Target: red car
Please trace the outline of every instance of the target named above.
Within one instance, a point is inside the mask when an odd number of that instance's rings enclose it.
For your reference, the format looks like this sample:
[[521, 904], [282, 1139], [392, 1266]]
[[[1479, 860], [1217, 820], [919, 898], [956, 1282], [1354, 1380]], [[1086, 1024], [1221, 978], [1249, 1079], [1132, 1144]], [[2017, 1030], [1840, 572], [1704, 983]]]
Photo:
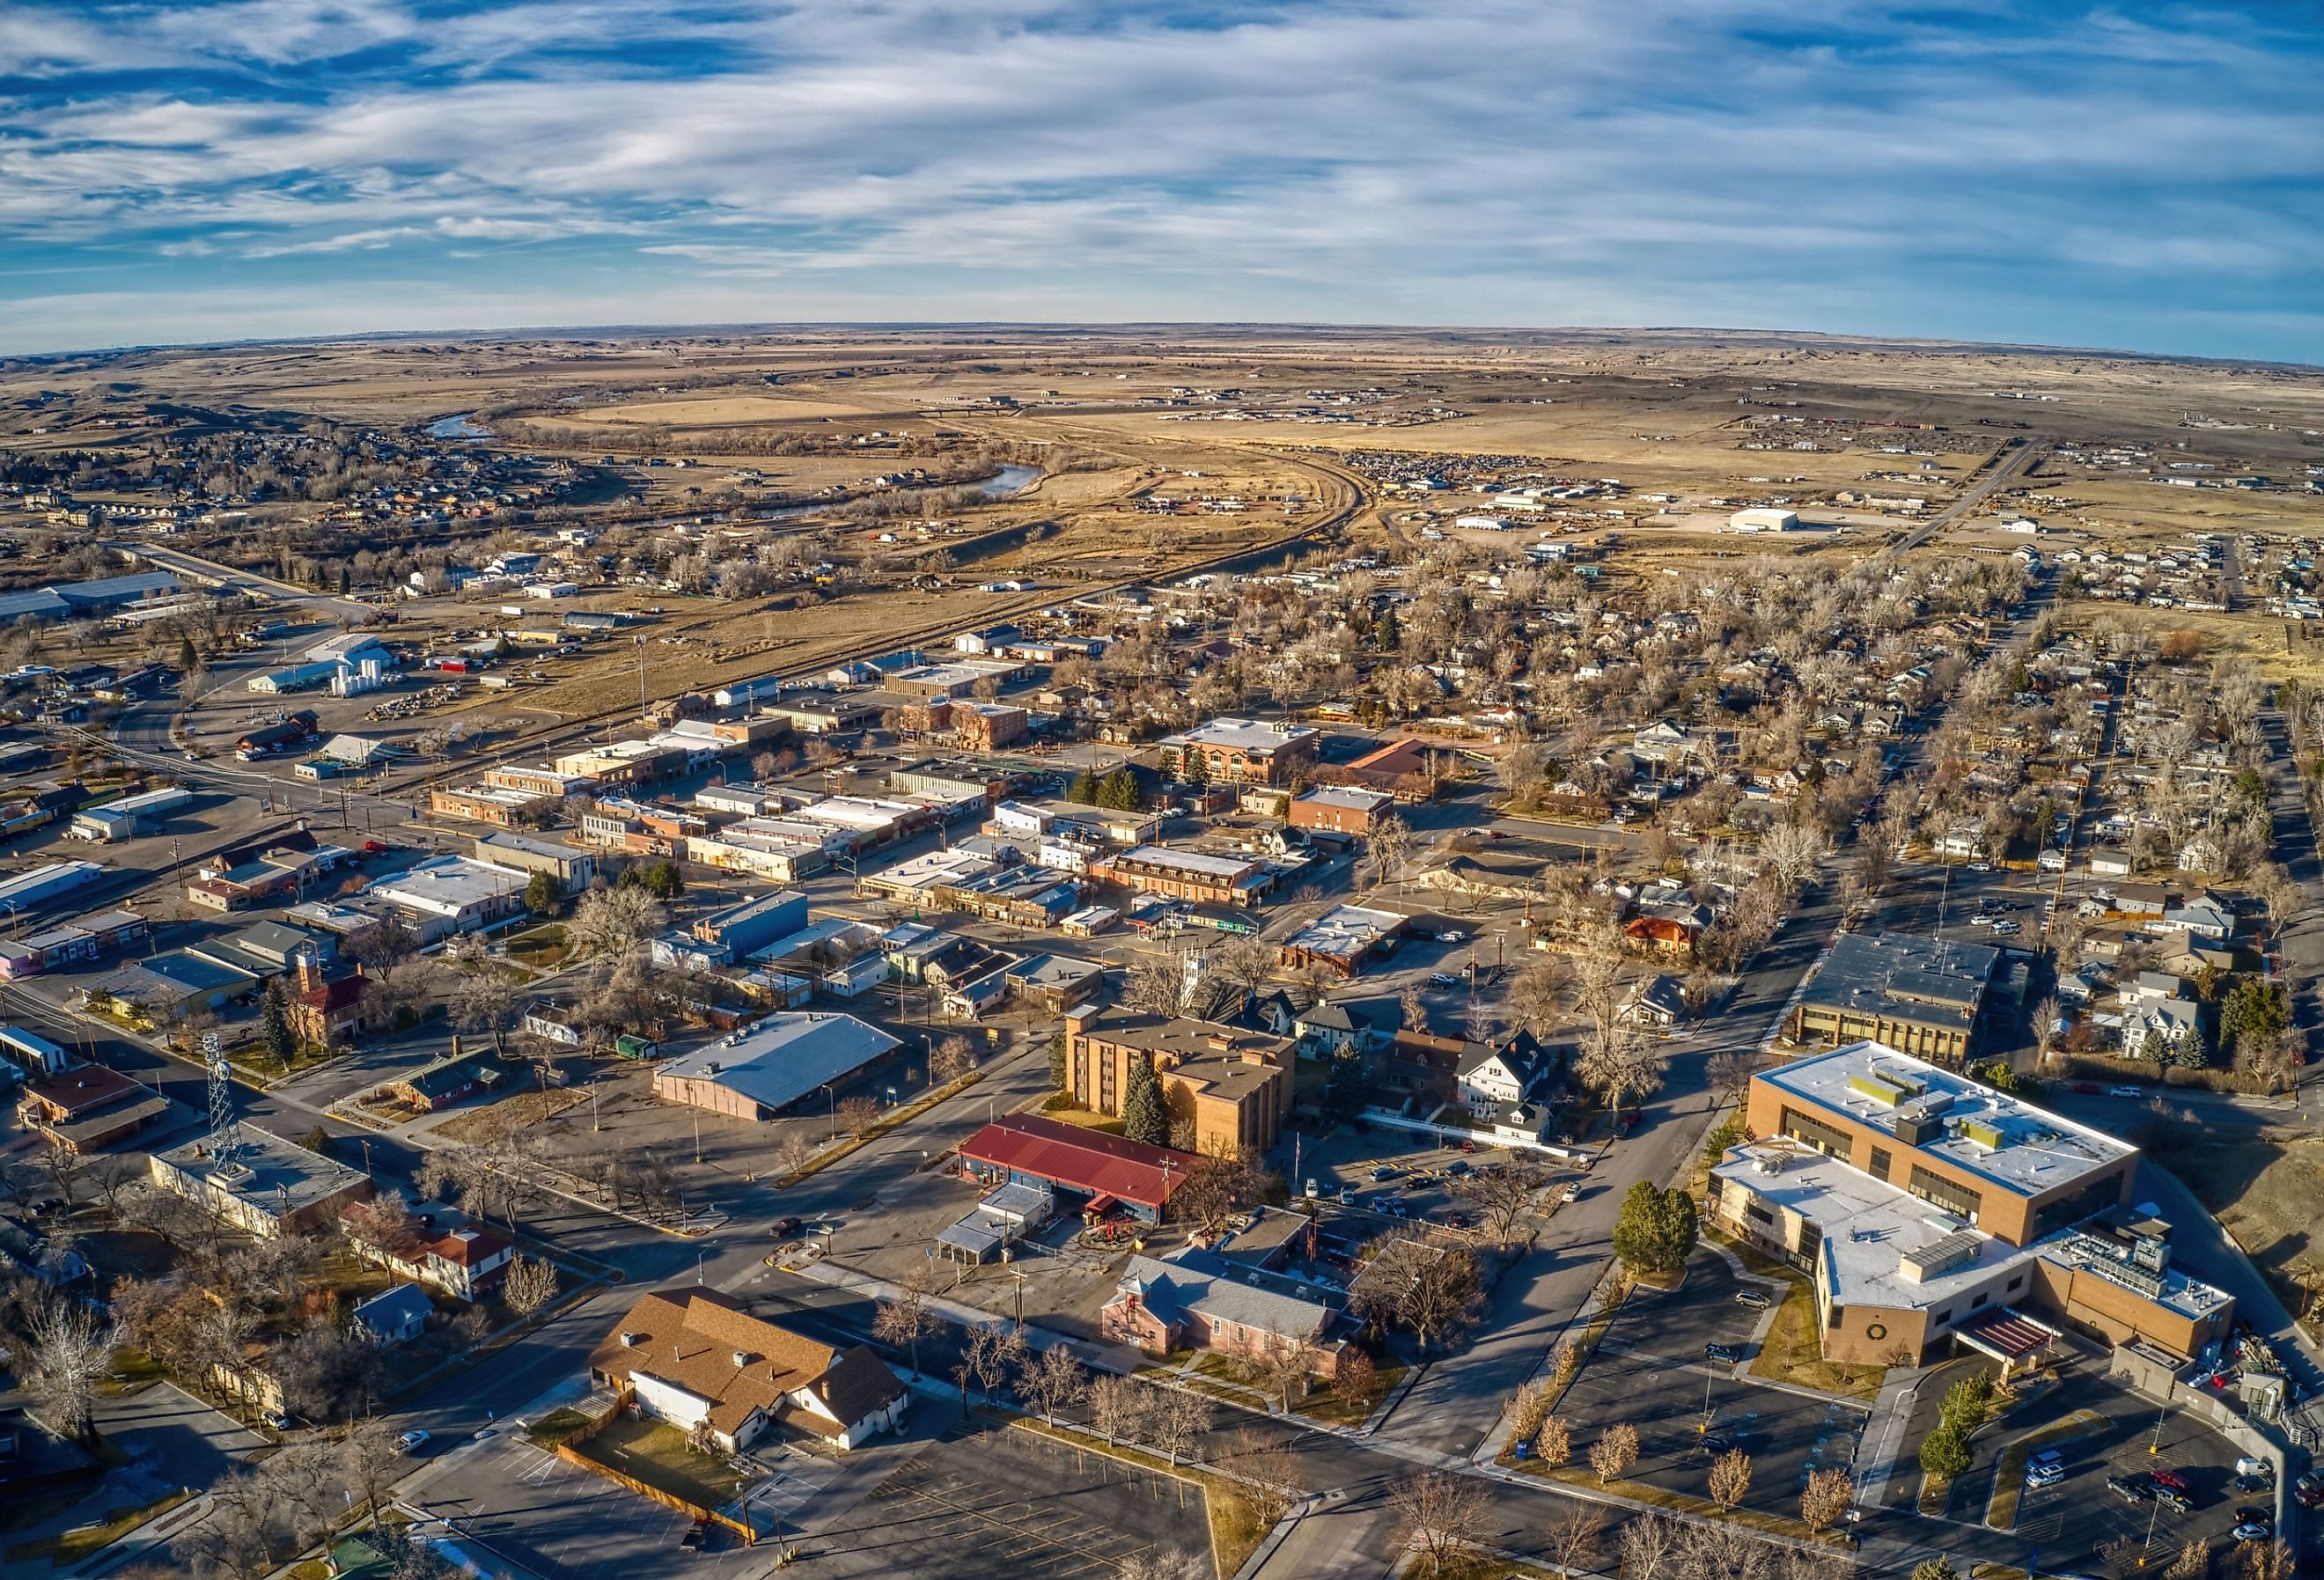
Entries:
[[2190, 1484], [2183, 1475], [2177, 1472], [2166, 1469], [2150, 1472], [2150, 1479], [2156, 1483], [2184, 1494], [2190, 1491]]
[[1464, 1140], [1461, 1144], [1460, 1150], [1465, 1154], [1473, 1154], [1476, 1150], [1474, 1141]]
[[2098, 1095], [2102, 1089], [2098, 1083], [2089, 1081], [2076, 1082], [2071, 1088], [2075, 1093], [2081, 1095]]

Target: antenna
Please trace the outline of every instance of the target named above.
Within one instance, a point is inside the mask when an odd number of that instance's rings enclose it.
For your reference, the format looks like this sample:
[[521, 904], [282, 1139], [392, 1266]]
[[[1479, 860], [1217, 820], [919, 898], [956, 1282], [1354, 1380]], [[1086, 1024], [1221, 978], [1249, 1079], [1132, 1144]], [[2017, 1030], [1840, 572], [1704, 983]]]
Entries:
[[223, 1153], [238, 1146], [241, 1139], [233, 1112], [229, 1063], [225, 1054], [221, 1036], [215, 1030], [203, 1033], [201, 1046], [208, 1076], [208, 1091], [210, 1117], [210, 1140], [214, 1152]]

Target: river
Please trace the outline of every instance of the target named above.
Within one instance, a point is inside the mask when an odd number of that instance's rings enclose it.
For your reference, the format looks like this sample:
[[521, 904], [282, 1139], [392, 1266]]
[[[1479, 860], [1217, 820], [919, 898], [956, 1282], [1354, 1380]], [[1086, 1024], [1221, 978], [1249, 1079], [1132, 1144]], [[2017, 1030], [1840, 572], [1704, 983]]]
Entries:
[[493, 438], [492, 431], [471, 421], [475, 414], [471, 411], [454, 414], [438, 419], [428, 426], [427, 432], [432, 438], [447, 439], [481, 439]]
[[[1013, 497], [1027, 491], [1045, 476], [1038, 467], [1008, 463], [989, 477], [964, 487], [982, 501], [990, 502]], [[799, 518], [826, 511], [844, 502], [833, 501], [781, 507], [763, 513], [758, 519], [770, 521]], [[933, 485], [921, 488], [895, 491], [906, 493], [932, 493], [956, 485]]]

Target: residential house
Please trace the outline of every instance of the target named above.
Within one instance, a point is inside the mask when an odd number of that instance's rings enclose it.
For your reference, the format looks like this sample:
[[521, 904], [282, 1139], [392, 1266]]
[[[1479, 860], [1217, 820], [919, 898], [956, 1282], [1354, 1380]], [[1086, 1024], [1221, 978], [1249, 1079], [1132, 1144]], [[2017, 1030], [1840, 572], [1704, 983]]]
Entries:
[[401, 1344], [420, 1337], [435, 1307], [426, 1293], [418, 1284], [399, 1284], [355, 1306], [350, 1315], [355, 1326], [376, 1344]]
[[724, 1293], [699, 1288], [641, 1297], [588, 1361], [593, 1381], [622, 1393], [641, 1414], [704, 1436], [724, 1454], [743, 1452], [779, 1422], [845, 1450], [900, 1425], [909, 1395], [900, 1380], [864, 1344], [840, 1350], [770, 1320], [749, 1315]]

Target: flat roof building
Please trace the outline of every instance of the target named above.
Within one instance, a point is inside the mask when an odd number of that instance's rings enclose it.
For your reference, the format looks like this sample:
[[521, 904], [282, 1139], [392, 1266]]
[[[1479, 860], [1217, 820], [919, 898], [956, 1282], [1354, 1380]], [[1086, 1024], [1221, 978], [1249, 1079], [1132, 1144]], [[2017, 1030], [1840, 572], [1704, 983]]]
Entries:
[[1760, 1072], [1747, 1090], [1743, 1123], [1752, 1141], [1730, 1150], [1714, 1170], [1710, 1208], [1715, 1220], [1813, 1275], [1825, 1358], [1858, 1363], [1922, 1363], [1947, 1335], [1990, 1354], [1999, 1339], [1980, 1330], [2003, 1317], [2065, 1325], [2120, 1343], [2135, 1336], [2185, 1357], [2196, 1357], [2227, 1334], [2233, 1302], [2220, 1291], [2169, 1268], [2168, 1226], [2153, 1224], [2123, 1235], [2091, 1229], [2125, 1216], [2139, 1153], [2126, 1142], [1868, 1040]]
[[1138, 891], [1175, 899], [1227, 905], [1256, 905], [1272, 883], [1272, 875], [1264, 861], [1249, 855], [1213, 854], [1149, 845], [1142, 845], [1091, 864], [1091, 876]]
[[1204, 1155], [1234, 1157], [1245, 1150], [1266, 1150], [1275, 1143], [1293, 1100], [1292, 1044], [1286, 1039], [1190, 1018], [1145, 1014], [1120, 1008], [1083, 1008], [1069, 1012], [1065, 1021], [1067, 1086], [1079, 1106], [1112, 1116], [1124, 1112], [1133, 1065], [1149, 1060], [1157, 1072], [1176, 1134], [1182, 1134]]
[[1991, 947], [1902, 934], [1869, 935], [1841, 933], [1794, 1003], [1786, 1030], [1793, 1041], [1836, 1046], [1861, 1040], [1876, 1040], [1907, 1053], [1956, 1067], [1969, 1057], [1979, 1015], [2000, 954]]
[[1182, 734], [1167, 736], [1159, 743], [1170, 769], [1184, 778], [1189, 757], [1200, 756], [1207, 778], [1215, 782], [1284, 784], [1315, 759], [1322, 735], [1315, 726], [1230, 717], [1215, 718]]
[[157, 1186], [196, 1203], [218, 1218], [263, 1238], [297, 1233], [335, 1220], [346, 1205], [371, 1197], [374, 1186], [369, 1175], [246, 1123], [238, 1127], [234, 1141], [223, 1143], [215, 1133], [152, 1155], [151, 1174]]
[[1318, 965], [1345, 978], [1353, 976], [1370, 958], [1400, 935], [1409, 919], [1398, 912], [1342, 904], [1317, 917], [1284, 941], [1278, 952], [1281, 964], [1297, 970]]

